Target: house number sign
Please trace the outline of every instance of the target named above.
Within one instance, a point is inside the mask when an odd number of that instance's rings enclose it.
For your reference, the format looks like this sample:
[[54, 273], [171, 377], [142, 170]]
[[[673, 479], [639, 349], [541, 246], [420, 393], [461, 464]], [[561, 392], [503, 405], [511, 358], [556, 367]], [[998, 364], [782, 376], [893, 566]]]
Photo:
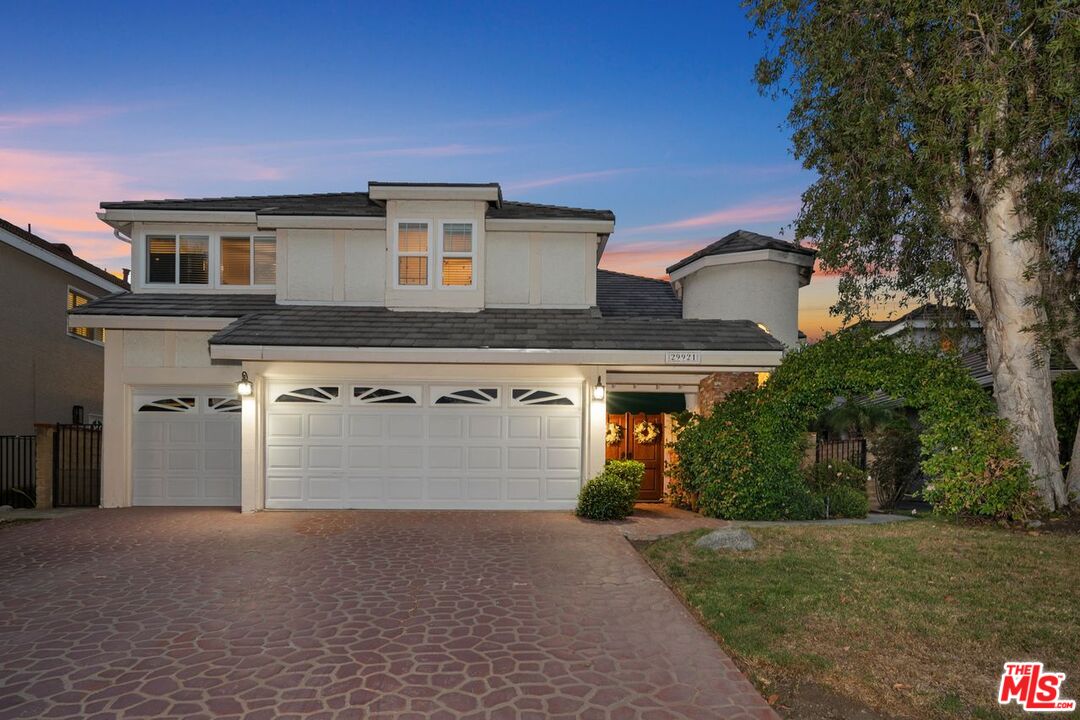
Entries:
[[665, 360], [665, 364], [700, 364], [701, 360], [701, 353], [698, 351], [673, 351], [666, 353]]

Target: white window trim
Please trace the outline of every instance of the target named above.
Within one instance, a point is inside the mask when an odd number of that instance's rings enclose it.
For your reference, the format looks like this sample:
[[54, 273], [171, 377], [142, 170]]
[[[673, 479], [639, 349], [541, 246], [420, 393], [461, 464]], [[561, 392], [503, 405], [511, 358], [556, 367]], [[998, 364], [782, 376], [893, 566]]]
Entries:
[[[75, 332], [75, 327], [68, 326], [66, 330], [68, 336], [99, 347], [104, 347], [104, 342], [96, 340], [91, 337], [83, 337]], [[92, 295], [80, 288], [68, 285], [65, 297], [65, 307], [66, 309], [68, 296], [73, 292], [87, 299], [87, 303], [98, 299], [97, 296]], [[78, 327], [85, 327], [90, 330], [102, 329], [96, 327], [79, 325]]]
[[[475, 290], [477, 286], [477, 255], [478, 241], [477, 223], [471, 219], [440, 219], [438, 223], [439, 227], [437, 257], [436, 263], [438, 280], [437, 284], [438, 290], [461, 291]], [[467, 257], [471, 259], [471, 283], [467, 285], [443, 285], [442, 270], [442, 263], [443, 257], [454, 258], [463, 258]], [[471, 229], [471, 249], [470, 253], [454, 252], [444, 252], [444, 243], [445, 227], [449, 224], [468, 224]]]
[[[436, 266], [442, 261], [435, 260], [433, 233], [434, 220], [429, 218], [421, 219], [397, 218], [394, 222], [392, 255], [393, 259], [392, 267], [393, 285], [394, 290], [429, 290], [434, 287], [435, 277], [437, 270]], [[427, 283], [423, 285], [404, 285], [400, 283], [399, 257], [425, 257], [423, 253], [408, 252], [404, 253], [399, 252], [399, 232], [401, 224], [425, 224], [427, 229]]]
[[[141, 253], [140, 271], [133, 284], [133, 288], [151, 290], [176, 289], [194, 293], [215, 292], [275, 292], [277, 287], [277, 275], [281, 268], [280, 255], [281, 245], [276, 232], [260, 232], [246, 229], [237, 231], [181, 228], [177, 229], [149, 229], [139, 233], [138, 248]], [[204, 284], [179, 283], [179, 244], [181, 235], [209, 238], [208, 259], [209, 265], [208, 282]], [[245, 237], [249, 239], [249, 285], [226, 285], [221, 282], [221, 237]], [[176, 262], [173, 283], [149, 282], [149, 241], [150, 237], [173, 237], [175, 244], [174, 255]], [[275, 282], [254, 284], [254, 240], [256, 238], [273, 238], [275, 243]]]

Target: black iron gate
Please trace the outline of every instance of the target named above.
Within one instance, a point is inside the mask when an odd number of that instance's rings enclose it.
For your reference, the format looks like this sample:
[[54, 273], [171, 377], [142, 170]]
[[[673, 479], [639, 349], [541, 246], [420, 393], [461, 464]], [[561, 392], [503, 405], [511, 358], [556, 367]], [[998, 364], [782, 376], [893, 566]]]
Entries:
[[0, 436], [0, 505], [10, 505], [14, 507], [33, 507], [36, 501], [35, 466], [35, 436]]
[[101, 467], [101, 425], [72, 425], [58, 424], [54, 435], [53, 458], [53, 504], [57, 507], [95, 507], [100, 505]]
[[865, 438], [858, 437], [849, 439], [833, 440], [818, 440], [816, 447], [816, 462], [821, 463], [833, 460], [845, 461], [865, 470], [867, 465], [867, 444]]

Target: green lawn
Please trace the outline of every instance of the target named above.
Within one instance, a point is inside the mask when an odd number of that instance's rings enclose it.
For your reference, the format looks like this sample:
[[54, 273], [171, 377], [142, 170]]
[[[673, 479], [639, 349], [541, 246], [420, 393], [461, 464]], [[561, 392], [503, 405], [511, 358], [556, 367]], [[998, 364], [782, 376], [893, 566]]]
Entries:
[[995, 528], [962, 526], [936, 520], [871, 526], [751, 528], [759, 547], [750, 553], [716, 552], [692, 547], [704, 530], [675, 536], [651, 544], [643, 553], [656, 570], [700, 615], [705, 624], [767, 694], [777, 691], [783, 705], [785, 690], [809, 681], [885, 714], [927, 718], [1002, 717], [994, 695], [1005, 660], [1042, 660], [1049, 670], [1068, 673], [1063, 695], [1080, 699], [1080, 535], [1019, 533]]

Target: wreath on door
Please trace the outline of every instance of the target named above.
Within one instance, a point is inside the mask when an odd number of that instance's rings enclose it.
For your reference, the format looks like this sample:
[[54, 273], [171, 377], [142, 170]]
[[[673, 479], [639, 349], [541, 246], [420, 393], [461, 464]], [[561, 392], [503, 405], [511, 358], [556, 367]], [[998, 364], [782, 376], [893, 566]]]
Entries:
[[610, 421], [607, 425], [605, 439], [606, 445], [610, 446], [619, 444], [623, 440], [624, 434], [624, 429], [622, 425]]
[[647, 420], [643, 420], [634, 426], [634, 435], [635, 439], [638, 444], [646, 445], [655, 443], [658, 439], [660, 434], [660, 428], [654, 423]]

